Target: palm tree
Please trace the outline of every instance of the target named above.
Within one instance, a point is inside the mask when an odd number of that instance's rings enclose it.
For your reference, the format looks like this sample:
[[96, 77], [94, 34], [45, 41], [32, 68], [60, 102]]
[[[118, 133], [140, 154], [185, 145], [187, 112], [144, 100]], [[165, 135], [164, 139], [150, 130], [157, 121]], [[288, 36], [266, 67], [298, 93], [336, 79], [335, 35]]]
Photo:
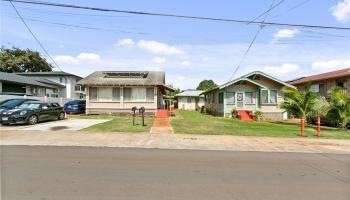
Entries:
[[304, 136], [304, 131], [305, 121], [306, 117], [310, 117], [314, 116], [315, 104], [317, 100], [319, 97], [316, 93], [311, 91], [311, 89], [310, 84], [306, 89], [305, 91], [301, 91], [293, 88], [287, 87], [285, 87], [282, 89], [285, 95], [285, 99], [284, 102], [279, 106], [283, 109], [284, 109], [291, 114], [292, 114], [300, 118], [301, 118], [301, 136]]
[[328, 116], [332, 119], [336, 120], [340, 127], [344, 129], [346, 129], [347, 125], [350, 121], [350, 99], [348, 96], [347, 91], [345, 88], [339, 87], [335, 87], [331, 89], [329, 93], [330, 97], [330, 108], [328, 112]]

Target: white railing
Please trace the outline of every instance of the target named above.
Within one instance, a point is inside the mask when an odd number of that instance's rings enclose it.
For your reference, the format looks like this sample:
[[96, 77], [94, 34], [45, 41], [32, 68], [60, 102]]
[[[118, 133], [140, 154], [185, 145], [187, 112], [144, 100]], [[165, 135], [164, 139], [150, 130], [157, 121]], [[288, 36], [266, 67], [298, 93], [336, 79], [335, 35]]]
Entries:
[[25, 96], [11, 95], [0, 95], [0, 101], [8, 99], [22, 99], [20, 98], [29, 99], [33, 99], [45, 102], [53, 102], [58, 103], [62, 106], [67, 102], [76, 99], [69, 98], [65, 98], [57, 97], [59, 98], [52, 97], [48, 97], [44, 96], [44, 97], [31, 96], [23, 95]]

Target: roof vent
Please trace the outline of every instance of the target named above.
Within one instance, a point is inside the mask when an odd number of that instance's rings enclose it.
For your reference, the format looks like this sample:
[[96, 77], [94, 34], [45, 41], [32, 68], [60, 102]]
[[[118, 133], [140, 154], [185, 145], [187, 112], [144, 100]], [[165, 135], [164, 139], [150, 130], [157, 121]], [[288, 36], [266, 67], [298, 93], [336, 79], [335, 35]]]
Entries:
[[143, 79], [147, 77], [148, 73], [149, 72], [104, 72], [104, 78], [122, 78], [139, 79]]

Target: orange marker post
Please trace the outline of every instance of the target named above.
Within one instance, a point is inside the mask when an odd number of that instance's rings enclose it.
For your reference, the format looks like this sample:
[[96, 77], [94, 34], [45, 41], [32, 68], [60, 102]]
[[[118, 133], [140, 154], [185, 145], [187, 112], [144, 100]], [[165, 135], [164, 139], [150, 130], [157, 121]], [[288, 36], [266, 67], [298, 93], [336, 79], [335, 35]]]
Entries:
[[305, 119], [304, 116], [301, 120], [301, 137], [304, 137], [304, 129], [305, 123]]
[[317, 118], [317, 136], [320, 137], [320, 115], [318, 115]]

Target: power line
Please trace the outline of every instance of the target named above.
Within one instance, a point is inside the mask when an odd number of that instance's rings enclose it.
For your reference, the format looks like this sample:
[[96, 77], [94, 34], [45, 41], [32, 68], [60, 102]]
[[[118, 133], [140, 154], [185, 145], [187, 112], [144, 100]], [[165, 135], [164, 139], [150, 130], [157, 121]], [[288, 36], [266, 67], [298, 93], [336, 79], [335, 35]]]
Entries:
[[[264, 26], [262, 25], [261, 25], [255, 34], [253, 38], [245, 52], [242, 57], [239, 63], [235, 69], [234, 70], [232, 75], [229, 80], [230, 82], [233, 79], [234, 75], [235, 75], [242, 64], [244, 60], [248, 54], [251, 48], [255, 42], [257, 38]], [[275, 0], [272, 0], [272, 2], [269, 9], [268, 8], [268, 12], [265, 12], [265, 17], [264, 15], [263, 23], [267, 18], [267, 17], [272, 9], [271, 9], [274, 5]]]
[[50, 55], [43, 45], [33, 32], [22, 17], [19, 12], [16, 8], [14, 4], [13, 4], [11, 0], [9, 0], [9, 1], [14, 9], [18, 16], [26, 27], [30, 33], [42, 49], [45, 53], [52, 61], [61, 72], [62, 70], [52, 57]]
[[280, 1], [267, 10], [256, 17], [247, 24], [249, 24], [256, 21], [258, 19], [263, 16], [267, 14], [275, 8], [282, 4], [285, 0], [282, 0]]
[[79, 9], [91, 10], [95, 11], [108, 12], [127, 13], [128, 14], [141, 15], [154, 16], [167, 17], [187, 19], [201, 20], [212, 21], [218, 21], [235, 23], [250, 24], [270, 26], [279, 26], [298, 27], [309, 28], [326, 29], [343, 30], [350, 31], [350, 27], [345, 27], [329, 26], [319, 25], [297, 24], [283, 23], [273, 22], [257, 21], [253, 21], [233, 19], [222, 18], [204, 17], [197, 16], [181, 15], [162, 13], [158, 13], [138, 11], [112, 9], [93, 7], [81, 6], [69, 4], [64, 4], [49, 2], [37, 1], [15, 0], [1, 0], [4, 1], [11, 1], [20, 3], [31, 4], [50, 6], [70, 8]]
[[[22, 19], [26, 19], [27, 21], [31, 21], [43, 23], [54, 25], [63, 26], [68, 27], [85, 29], [94, 30], [99, 30], [103, 31], [116, 32], [126, 34], [135, 34], [142, 35], [146, 35], [149, 33], [139, 32], [135, 32], [120, 30], [114, 29], [110, 29], [98, 27], [90, 26], [86, 26], [71, 24], [64, 23], [58, 22], [53, 22], [42, 20], [41, 19], [43, 18], [39, 18], [27, 17]], [[15, 18], [19, 18], [18, 17], [10, 16], [9, 15], [5, 17]]]

